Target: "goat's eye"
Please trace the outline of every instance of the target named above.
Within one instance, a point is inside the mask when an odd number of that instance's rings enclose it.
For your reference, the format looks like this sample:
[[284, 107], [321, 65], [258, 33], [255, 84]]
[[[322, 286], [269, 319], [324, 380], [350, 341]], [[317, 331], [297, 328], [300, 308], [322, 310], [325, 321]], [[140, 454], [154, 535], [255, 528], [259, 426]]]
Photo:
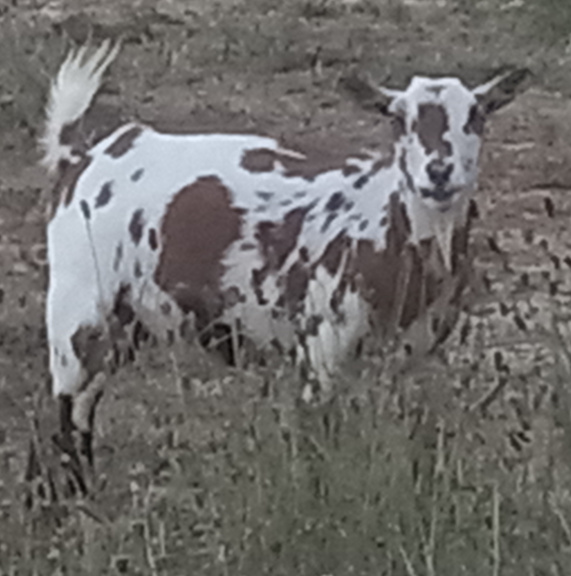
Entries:
[[468, 134], [472, 133], [481, 136], [483, 133], [485, 121], [485, 117], [484, 113], [479, 105], [475, 104], [471, 108], [469, 114], [468, 119], [464, 127], [464, 131]]

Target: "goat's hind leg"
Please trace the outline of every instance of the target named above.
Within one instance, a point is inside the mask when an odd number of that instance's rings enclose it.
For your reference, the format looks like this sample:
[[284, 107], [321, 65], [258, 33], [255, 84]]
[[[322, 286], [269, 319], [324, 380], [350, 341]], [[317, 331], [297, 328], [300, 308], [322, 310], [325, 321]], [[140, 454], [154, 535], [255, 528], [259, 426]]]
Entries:
[[52, 390], [60, 405], [60, 427], [55, 442], [66, 457], [65, 460], [73, 481], [82, 493], [87, 491], [87, 479], [85, 472], [93, 467], [93, 453], [92, 446], [95, 409], [103, 388], [98, 375], [105, 367], [105, 360], [109, 347], [109, 339], [95, 304], [88, 308], [85, 304], [93, 300], [80, 301], [81, 305], [74, 308], [65, 307], [66, 300], [61, 298], [57, 283], [49, 294], [47, 311], [50, 354], [50, 369], [52, 380]]
[[52, 440], [56, 446], [62, 453], [62, 463], [71, 476], [67, 480], [67, 487], [70, 493], [75, 494], [78, 490], [84, 497], [88, 491], [83, 468], [76, 446], [74, 436], [75, 426], [73, 422], [73, 396], [63, 394], [58, 397], [59, 409], [59, 434], [52, 435]]

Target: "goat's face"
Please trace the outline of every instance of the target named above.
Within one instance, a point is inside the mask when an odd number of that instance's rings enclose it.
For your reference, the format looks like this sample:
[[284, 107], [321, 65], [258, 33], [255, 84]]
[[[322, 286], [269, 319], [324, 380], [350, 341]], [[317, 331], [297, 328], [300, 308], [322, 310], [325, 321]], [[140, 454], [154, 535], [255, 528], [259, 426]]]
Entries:
[[444, 212], [475, 189], [477, 179], [479, 154], [485, 121], [489, 114], [509, 103], [515, 96], [523, 80], [530, 74], [523, 68], [497, 77], [473, 89], [467, 88], [459, 79], [450, 77], [438, 78], [414, 77], [406, 90], [402, 91], [375, 87], [359, 78], [350, 78], [344, 83], [367, 108], [379, 110], [392, 117], [394, 123], [399, 165], [405, 177], [408, 188], [429, 208]]
[[414, 194], [418, 195], [428, 207], [446, 212], [463, 194], [471, 192], [475, 188], [478, 172], [478, 160], [485, 118], [485, 114], [473, 93], [462, 85], [458, 79], [448, 78], [436, 80], [415, 77], [406, 91], [396, 95], [388, 108], [401, 132], [398, 162], [405, 175], [408, 186]]

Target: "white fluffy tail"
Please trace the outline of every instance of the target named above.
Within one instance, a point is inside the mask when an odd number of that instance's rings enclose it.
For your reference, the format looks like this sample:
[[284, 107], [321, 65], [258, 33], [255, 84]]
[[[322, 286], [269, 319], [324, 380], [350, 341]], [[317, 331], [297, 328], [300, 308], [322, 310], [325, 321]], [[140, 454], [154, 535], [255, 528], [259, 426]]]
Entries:
[[91, 56], [86, 59], [87, 46], [71, 51], [62, 64], [56, 77], [52, 82], [48, 103], [46, 109], [46, 124], [44, 133], [40, 140], [40, 145], [44, 153], [42, 163], [50, 173], [56, 170], [61, 160], [73, 160], [71, 146], [62, 144], [61, 137], [63, 128], [78, 120], [85, 114], [101, 84], [101, 77], [118, 54], [120, 47], [119, 43], [111, 44], [109, 40], [105, 40], [101, 45]]

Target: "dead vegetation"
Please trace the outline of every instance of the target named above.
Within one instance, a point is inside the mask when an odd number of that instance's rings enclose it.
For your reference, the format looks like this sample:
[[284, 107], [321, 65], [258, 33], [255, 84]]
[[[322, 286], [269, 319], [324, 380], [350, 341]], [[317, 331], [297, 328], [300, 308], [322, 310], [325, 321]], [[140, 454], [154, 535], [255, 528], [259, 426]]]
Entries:
[[[134, 366], [111, 378], [98, 420], [96, 488], [89, 499], [68, 496], [60, 455], [50, 440], [55, 424], [55, 406], [48, 396], [42, 313], [45, 270], [29, 256], [30, 248], [42, 242], [44, 224], [37, 204], [44, 173], [31, 167], [38, 157], [33, 146], [48, 80], [69, 41], [83, 41], [87, 34], [123, 36], [124, 51], [101, 95], [102, 103], [170, 128], [255, 130], [320, 141], [333, 135], [374, 145], [382, 128], [376, 116], [356, 110], [336, 89], [341, 72], [354, 64], [396, 84], [412, 73], [460, 73], [475, 84], [503, 64], [529, 64], [536, 73], [536, 86], [571, 94], [570, 63], [563, 42], [546, 44], [541, 35], [529, 37], [528, 3], [486, 2], [442, 5], [384, 0], [229, 1], [216, 4], [198, 1], [92, 4], [20, 2], [0, 12], [0, 171], [0, 562], [0, 575], [25, 574], [215, 574], [454, 576], [564, 576], [571, 559], [570, 419], [568, 336], [568, 222], [571, 179], [563, 143], [568, 143], [569, 97], [535, 91], [507, 111], [490, 130], [485, 156], [480, 223], [474, 236], [478, 270], [485, 274], [487, 289], [439, 355], [409, 371], [390, 375], [374, 355], [346, 375], [335, 403], [315, 412], [301, 408], [295, 400], [299, 385], [286, 365], [239, 371], [226, 370], [198, 351], [150, 350]], [[559, 322], [555, 328], [549, 319], [555, 310]]]

